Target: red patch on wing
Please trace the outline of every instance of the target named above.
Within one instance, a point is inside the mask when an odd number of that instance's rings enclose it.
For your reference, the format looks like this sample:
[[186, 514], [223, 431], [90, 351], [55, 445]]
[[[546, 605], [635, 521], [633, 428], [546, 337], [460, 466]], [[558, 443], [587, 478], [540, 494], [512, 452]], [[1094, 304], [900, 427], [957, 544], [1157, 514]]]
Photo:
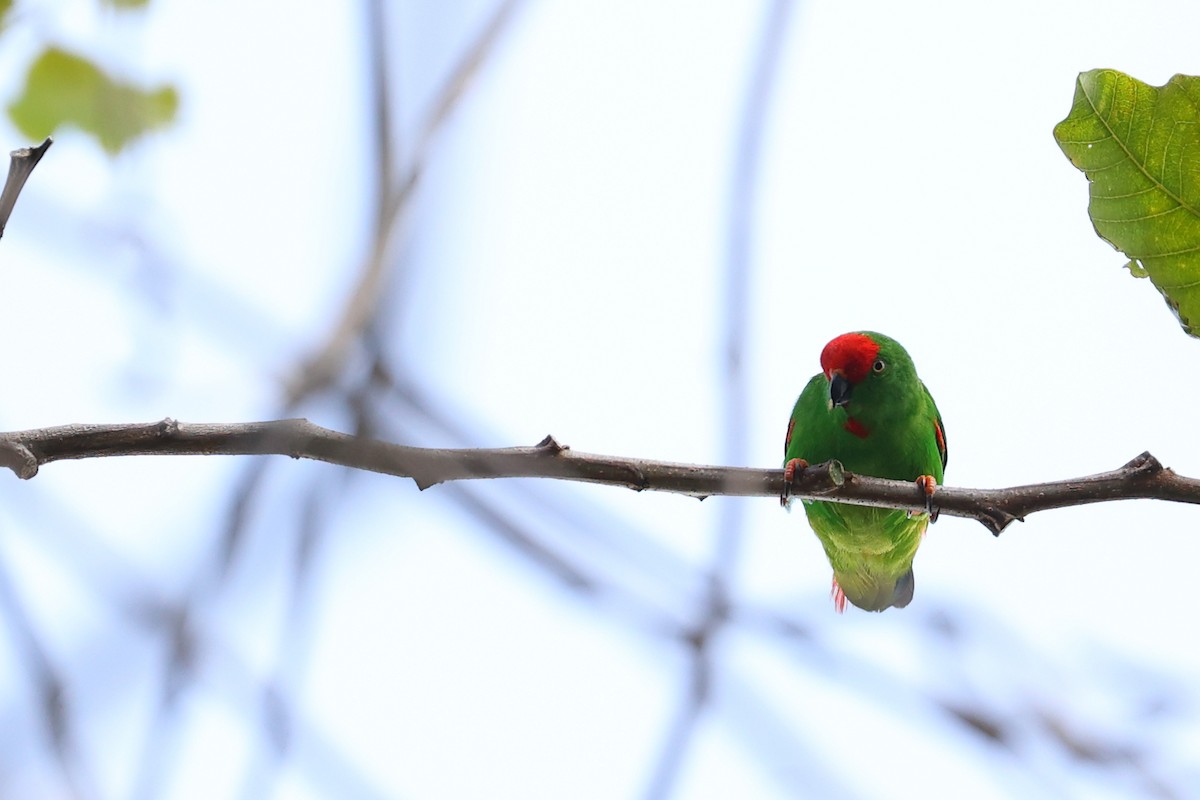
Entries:
[[785, 455], [790, 445], [792, 438], [795, 423], [795, 419], [790, 419], [788, 425], [785, 441]]
[[[947, 459], [947, 449], [944, 432], [943, 432], [941, 424], [935, 419], [934, 424], [936, 440], [939, 452], [941, 456], [944, 466]], [[790, 434], [790, 427], [789, 429], [789, 436]]]
[[848, 417], [843, 427], [847, 431], [860, 438], [867, 438], [869, 431], [861, 422], [851, 417]]
[[830, 378], [834, 371], [840, 371], [851, 384], [856, 384], [864, 379], [869, 373], [880, 349], [880, 345], [867, 335], [860, 333], [848, 333], [837, 337], [827, 344], [821, 353], [821, 365], [826, 378]]

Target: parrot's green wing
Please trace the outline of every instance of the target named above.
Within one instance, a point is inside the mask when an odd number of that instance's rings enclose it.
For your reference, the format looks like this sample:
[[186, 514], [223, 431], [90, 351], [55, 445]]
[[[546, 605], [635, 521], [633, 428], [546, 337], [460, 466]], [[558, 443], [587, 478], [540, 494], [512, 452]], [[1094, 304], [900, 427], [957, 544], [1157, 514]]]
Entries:
[[928, 403], [934, 413], [934, 433], [941, 459], [943, 472], [948, 462], [948, 449], [944, 423], [942, 417], [932, 396], [925, 384], [922, 381], [921, 388]]

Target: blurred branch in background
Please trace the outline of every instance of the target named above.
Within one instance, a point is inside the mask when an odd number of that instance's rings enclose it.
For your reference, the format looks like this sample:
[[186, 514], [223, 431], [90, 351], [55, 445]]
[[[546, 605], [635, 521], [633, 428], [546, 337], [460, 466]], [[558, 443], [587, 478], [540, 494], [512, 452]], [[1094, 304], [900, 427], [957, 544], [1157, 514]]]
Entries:
[[[765, 12], [757, 45], [749, 49], [752, 55], [743, 105], [738, 121], [730, 177], [723, 289], [723, 350], [718, 348], [717, 383], [722, 402], [714, 427], [723, 431], [722, 453], [726, 464], [739, 465], [747, 462], [749, 391], [745, 369], [751, 297], [753, 293], [753, 231], [767, 116], [794, 0], [773, 0]], [[664, 741], [662, 753], [648, 783], [646, 797], [652, 800], [666, 799], [673, 791], [702, 713], [709, 702], [714, 663], [712, 641], [727, 621], [730, 584], [736, 568], [745, 517], [744, 505], [726, 500], [721, 502], [716, 520], [716, 546], [709, 569], [707, 599], [702, 615], [683, 639], [690, 655], [690, 683], [680, 700], [681, 705]]]
[[[421, 122], [407, 158], [402, 158], [401, 133], [393, 112], [396, 31], [395, 6], [380, 0], [364, 0], [365, 80], [371, 91], [366, 109], [374, 162], [371, 171], [375, 183], [373, 220], [366, 251], [337, 322], [319, 346], [292, 371], [280, 407], [285, 414], [316, 398], [342, 408], [355, 423], [355, 435], [370, 436], [374, 423], [363, 397], [372, 387], [370, 373], [346, 376], [354, 351], [361, 348], [379, 313], [397, 311], [386, 304], [387, 289], [398, 283], [400, 241], [404, 221], [438, 137], [475, 76], [495, 50], [520, 0], [503, 0], [459, 54]], [[287, 612], [280, 629], [268, 720], [286, 719], [292, 713], [288, 707], [303, 681], [311, 616], [312, 559], [316, 556], [339, 494], [330, 484], [348, 481], [352, 474], [313, 476], [291, 541], [293, 572], [288, 589]], [[245, 543], [247, 530], [265, 487], [271, 461], [255, 459], [234, 486], [223, 533], [207, 565], [202, 566], [187, 607], [214, 600]], [[287, 758], [291, 739], [277, 725], [263, 728], [268, 745], [265, 758], [246, 771], [241, 794], [248, 798], [260, 796]]]
[[375, 224], [369, 251], [337, 323], [318, 350], [301, 365], [287, 390], [285, 408], [293, 408], [304, 398], [333, 382], [344, 369], [350, 351], [360, 340], [379, 308], [385, 285], [398, 259], [389, 257], [389, 249], [395, 242], [411, 198], [418, 186], [439, 133], [465, 95], [471, 81], [488, 60], [522, 0], [503, 0], [447, 77], [418, 132], [408, 163], [400, 175], [395, 176], [396, 138], [392, 118], [387, 39], [388, 22], [384, 0], [366, 0], [369, 11], [368, 27], [370, 78], [373, 94], [377, 189]]
[[[472, 42], [468, 45], [442, 85], [420, 129], [412, 155], [400, 175], [395, 175], [399, 149], [398, 134], [393, 119], [389, 54], [390, 22], [384, 0], [364, 0], [367, 47], [366, 79], [372, 90], [368, 111], [375, 163], [373, 172], [376, 182], [374, 221], [367, 252], [338, 321], [314, 354], [306, 358], [294, 371], [284, 393], [282, 413], [289, 413], [309, 397], [331, 387], [350, 362], [349, 353], [361, 342], [375, 315], [380, 312], [382, 296], [398, 261], [391, 248], [398, 236], [404, 213], [415, 192], [439, 132], [464, 94], [470, 81], [490, 56], [520, 0], [503, 0]], [[248, 471], [235, 492], [220, 561], [227, 564], [239, 540], [246, 512], [260, 486], [268, 462], [259, 462]], [[345, 399], [352, 397], [353, 389], [346, 387]]]
[[0, 564], [0, 612], [6, 620], [14, 651], [18, 653], [30, 676], [45, 725], [44, 732], [70, 790], [76, 797], [91, 797], [96, 795], [95, 787], [81, 758], [75, 738], [72, 716], [73, 711], [64, 688], [66, 684], [60, 671], [52, 662], [42, 641], [35, 622], [24, 608], [5, 565]]

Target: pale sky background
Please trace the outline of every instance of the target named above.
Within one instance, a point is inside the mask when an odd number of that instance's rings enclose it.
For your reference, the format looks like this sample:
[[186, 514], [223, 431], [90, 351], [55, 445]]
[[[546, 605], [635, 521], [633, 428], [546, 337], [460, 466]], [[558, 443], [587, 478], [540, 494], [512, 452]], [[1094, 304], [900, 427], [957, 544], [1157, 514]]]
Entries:
[[[281, 459], [272, 462], [225, 581], [206, 573], [249, 459], [141, 458], [51, 464], [29, 483], [0, 475], [0, 627], [0, 797], [644, 798], [690, 684], [689, 651], [670, 630], [701, 617], [725, 504], [740, 504], [744, 524], [730, 589], [736, 617], [713, 641], [712, 692], [672, 784], [671, 797], [1200, 797], [1200, 636], [1196, 628], [1200, 509], [1143, 501], [1039, 513], [995, 539], [977, 523], [943, 516], [917, 555], [915, 601], [902, 612], [833, 614], [828, 566], [801, 513], [784, 514], [771, 498], [703, 501], [544, 481], [416, 489], [410, 482]], [[1059, 151], [1050, 130], [1068, 113], [1078, 71], [1112, 66], [1158, 86], [1175, 73], [1200, 74], [1200, 6], [1186, 2], [851, 3], [828, 0], [793, 6], [767, 115], [750, 255], [745, 464], [778, 467], [788, 414], [827, 340], [847, 330], [878, 329], [906, 345], [947, 422], [949, 485], [996, 487], [1112, 470], [1146, 449], [1183, 474], [1200, 476], [1200, 343], [1185, 337], [1150, 284], [1132, 279], [1086, 219], [1087, 183]], [[526, 1], [435, 142], [393, 254], [400, 266], [382, 301], [388, 363], [477, 446], [531, 445], [548, 433], [579, 450], [703, 463], [723, 461], [722, 322], [730, 188], [739, 118], [768, 3]], [[144, 84], [176, 83], [182, 98], [179, 122], [111, 161], [83, 134], [59, 131], [0, 242], [4, 429], [105, 421], [248, 421], [280, 415], [283, 382], [334, 324], [369, 245], [372, 194], [364, 11], [356, 3], [152, 2], [147, 13], [118, 14], [86, 0], [26, 4], [0, 42], [0, 89], [13, 98], [29, 60], [46, 41], [69, 46]], [[389, 44], [402, 159], [445, 76], [495, 6], [480, 2], [389, 3]], [[175, 703], [161, 711], [170, 638], [137, 616], [147, 596], [178, 602], [197, 591], [189, 613], [203, 644]], [[479, 521], [485, 506], [595, 578], [602, 590], [576, 592]], [[65, 686], [68, 757], [51, 748], [24, 632], [30, 631]], [[398, 404], [376, 400], [383, 438], [444, 447], [464, 444]], [[262, 685], [275, 686], [292, 720], [279, 758], [263, 721]], [[339, 430], [354, 422], [336, 392], [295, 412]], [[297, 536], [317, 536], [300, 600], [291, 600]], [[945, 709], [969, 710], [1003, 727], [996, 741]], [[355, 350], [344, 383], [358, 380], [368, 355]], [[4, 122], [9, 147], [30, 143]]]

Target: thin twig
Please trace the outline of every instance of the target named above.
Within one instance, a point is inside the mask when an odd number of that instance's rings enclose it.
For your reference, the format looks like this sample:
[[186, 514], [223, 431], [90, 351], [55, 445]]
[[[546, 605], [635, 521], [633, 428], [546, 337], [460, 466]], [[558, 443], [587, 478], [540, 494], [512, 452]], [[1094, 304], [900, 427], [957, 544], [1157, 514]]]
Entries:
[[[845, 471], [837, 461], [808, 467], [786, 488], [782, 470], [698, 465], [583, 453], [562, 445], [549, 436], [535, 446], [486, 449], [449, 449], [413, 447], [339, 433], [300, 418], [246, 423], [183, 423], [168, 418], [156, 423], [71, 425], [0, 434], [0, 466], [10, 467], [20, 478], [32, 478], [42, 465], [59, 460], [142, 455], [286, 455], [412, 479], [421, 490], [448, 481], [490, 478], [547, 478], [621, 486], [638, 491], [659, 491], [703, 498], [711, 496], [782, 496], [786, 490], [789, 497], [918, 511], [925, 509], [925, 494], [915, 483], [862, 476]], [[934, 496], [934, 510], [942, 514], [975, 519], [997, 535], [1009, 524], [1038, 511], [1123, 499], [1149, 499], [1200, 504], [1200, 479], [1179, 476], [1146, 451], [1116, 470], [1073, 479], [999, 489], [939, 487]]]

